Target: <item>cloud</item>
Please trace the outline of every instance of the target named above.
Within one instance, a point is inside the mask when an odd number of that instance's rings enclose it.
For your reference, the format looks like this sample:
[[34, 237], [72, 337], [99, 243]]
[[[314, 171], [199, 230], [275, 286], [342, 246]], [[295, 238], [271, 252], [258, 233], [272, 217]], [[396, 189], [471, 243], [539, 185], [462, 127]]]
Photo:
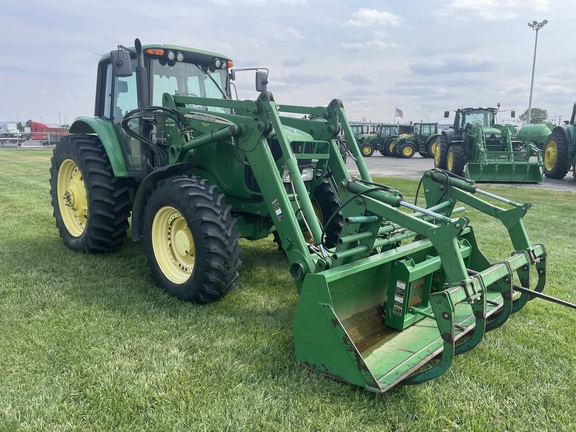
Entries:
[[454, 0], [445, 4], [443, 8], [437, 14], [443, 16], [456, 16], [462, 19], [471, 19], [475, 17], [485, 20], [491, 21], [496, 20], [508, 20], [516, 18], [528, 10], [532, 10], [540, 12], [545, 12], [549, 10], [549, 0]]
[[307, 62], [303, 59], [285, 59], [282, 63], [284, 66], [289, 67], [297, 67], [301, 66]]
[[373, 9], [369, 9], [361, 8], [352, 14], [352, 18], [345, 23], [344, 26], [359, 27], [374, 27], [378, 28], [388, 26], [400, 26], [404, 20], [400, 15], [395, 15], [385, 11], [380, 11]]
[[342, 79], [354, 85], [369, 85], [374, 83], [373, 79], [368, 78], [364, 75], [358, 74], [348, 74], [344, 76], [343, 75]]
[[209, 0], [209, 2], [219, 5], [227, 6], [232, 5], [242, 7], [250, 7], [263, 6], [272, 7], [276, 4], [279, 4], [291, 6], [307, 6], [308, 4], [307, 0]]
[[368, 40], [361, 42], [343, 43], [341, 46], [346, 49], [354, 51], [361, 50], [384, 50], [390, 48], [397, 48], [398, 46], [397, 44], [392, 42], [390, 43], [380, 40], [376, 40], [372, 39], [373, 40]]
[[284, 76], [282, 80], [289, 82], [292, 84], [301, 85], [324, 83], [332, 80], [334, 78], [329, 75], [311, 74], [307, 74], [289, 73]]
[[414, 63], [409, 66], [414, 73], [418, 75], [435, 75], [446, 74], [463, 73], [486, 72], [494, 70], [494, 63], [490, 61], [481, 59], [462, 57], [449, 57], [442, 60], [438, 60], [429, 62], [424, 62]]

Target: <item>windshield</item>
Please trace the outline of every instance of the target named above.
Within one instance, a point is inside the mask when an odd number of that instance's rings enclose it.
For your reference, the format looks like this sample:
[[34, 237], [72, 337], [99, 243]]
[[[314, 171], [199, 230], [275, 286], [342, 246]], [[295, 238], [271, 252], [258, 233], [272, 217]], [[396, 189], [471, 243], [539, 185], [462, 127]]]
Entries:
[[487, 127], [493, 124], [494, 117], [494, 113], [490, 111], [484, 110], [475, 110], [469, 111], [464, 113], [462, 126], [465, 126], [467, 124], [475, 124], [480, 125], [483, 127]]
[[[226, 89], [227, 79], [227, 70], [218, 70], [211, 72], [205, 68], [194, 64], [182, 62], [177, 62], [171, 66], [166, 63], [162, 64], [158, 59], [151, 59], [151, 67], [153, 76], [152, 91], [152, 105], [158, 106], [162, 106], [162, 94], [167, 93], [174, 95], [202, 97], [220, 99], [229, 99]], [[222, 108], [211, 108], [210, 110], [222, 111]]]
[[386, 137], [392, 135], [397, 135], [396, 128], [395, 126], [384, 126], [380, 128], [379, 135], [382, 137]]

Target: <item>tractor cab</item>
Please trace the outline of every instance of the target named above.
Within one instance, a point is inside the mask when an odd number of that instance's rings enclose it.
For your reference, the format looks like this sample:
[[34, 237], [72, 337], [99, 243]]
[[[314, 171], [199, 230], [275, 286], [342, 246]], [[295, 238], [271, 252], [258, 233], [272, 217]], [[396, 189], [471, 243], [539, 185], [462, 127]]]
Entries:
[[[170, 137], [170, 129], [167, 125], [180, 123], [184, 120], [174, 111], [156, 109], [166, 105], [166, 97], [183, 96], [227, 100], [231, 99], [231, 79], [230, 69], [233, 64], [229, 58], [213, 53], [171, 45], [139, 45], [134, 48], [120, 47], [100, 59], [98, 66], [95, 117], [100, 120], [100, 127], [112, 122], [124, 163], [117, 166], [117, 173], [140, 180], [154, 169], [166, 164], [168, 157], [166, 150]], [[188, 104], [185, 108], [200, 110], [217, 115], [231, 112], [230, 108], [197, 104]], [[86, 123], [79, 123], [76, 127], [76, 132], [88, 132]], [[99, 129], [98, 125], [93, 125], [92, 129]], [[134, 114], [140, 107], [140, 111]]]

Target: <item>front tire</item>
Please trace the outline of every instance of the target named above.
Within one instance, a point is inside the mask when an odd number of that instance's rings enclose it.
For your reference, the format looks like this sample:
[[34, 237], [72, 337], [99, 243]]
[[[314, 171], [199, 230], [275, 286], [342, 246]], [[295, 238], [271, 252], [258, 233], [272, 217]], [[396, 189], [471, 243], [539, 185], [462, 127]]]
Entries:
[[239, 235], [235, 227], [236, 221], [232, 216], [230, 206], [225, 203], [224, 198], [207, 180], [196, 177], [174, 177], [161, 180], [153, 186], [147, 198], [144, 217], [144, 243], [146, 256], [153, 278], [158, 285], [177, 298], [199, 304], [206, 304], [220, 299], [231, 290], [238, 275], [240, 247], [238, 243]]
[[416, 152], [416, 149], [414, 145], [410, 143], [402, 143], [404, 144], [400, 145], [399, 152], [399, 157], [402, 158], [412, 158]]
[[546, 177], [554, 179], [560, 179], [564, 178], [568, 171], [568, 145], [566, 141], [566, 138], [561, 131], [553, 131], [547, 139], [544, 149], [544, 166], [543, 172]]
[[464, 168], [467, 161], [465, 153], [464, 148], [459, 145], [451, 145], [448, 151], [447, 160], [447, 169], [454, 174], [458, 176], [463, 176], [464, 172]]
[[[321, 184], [316, 187], [312, 195], [312, 203], [316, 214], [321, 224], [325, 229], [325, 238], [324, 245], [329, 248], [335, 247], [343, 229], [343, 217], [340, 208], [340, 204], [338, 196], [326, 178]], [[326, 227], [325, 224], [331, 218], [330, 224]]]
[[434, 164], [435, 168], [442, 169], [447, 169], [448, 142], [445, 136], [441, 136], [436, 146], [434, 146]]
[[370, 157], [373, 155], [374, 151], [374, 147], [370, 144], [366, 143], [362, 143], [361, 146], [361, 150], [363, 157]]
[[54, 147], [50, 171], [51, 202], [57, 227], [65, 245], [74, 251], [85, 253], [99, 253], [113, 251], [119, 249], [126, 239], [126, 232], [129, 227], [128, 221], [130, 214], [129, 188], [125, 179], [115, 177], [107, 154], [101, 142], [97, 137], [87, 136], [69, 136], [64, 138]]
[[436, 149], [439, 145], [439, 139], [434, 139], [436, 140], [430, 141], [427, 145], [426, 150], [426, 154], [422, 156], [424, 157], [429, 158], [434, 158], [435, 153]]

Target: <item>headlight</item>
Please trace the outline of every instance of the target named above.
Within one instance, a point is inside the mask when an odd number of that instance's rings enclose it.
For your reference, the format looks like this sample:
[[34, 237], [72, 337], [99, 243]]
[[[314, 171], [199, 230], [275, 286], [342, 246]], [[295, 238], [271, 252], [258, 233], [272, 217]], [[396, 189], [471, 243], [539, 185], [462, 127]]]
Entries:
[[[313, 179], [314, 172], [314, 168], [312, 167], [304, 167], [301, 171], [301, 176], [303, 181], [309, 181]], [[289, 171], [285, 168], [282, 178], [283, 183], [290, 183], [290, 175]]]
[[314, 171], [313, 167], [304, 167], [301, 173], [302, 179], [304, 181], [308, 181], [312, 180], [314, 172]]

